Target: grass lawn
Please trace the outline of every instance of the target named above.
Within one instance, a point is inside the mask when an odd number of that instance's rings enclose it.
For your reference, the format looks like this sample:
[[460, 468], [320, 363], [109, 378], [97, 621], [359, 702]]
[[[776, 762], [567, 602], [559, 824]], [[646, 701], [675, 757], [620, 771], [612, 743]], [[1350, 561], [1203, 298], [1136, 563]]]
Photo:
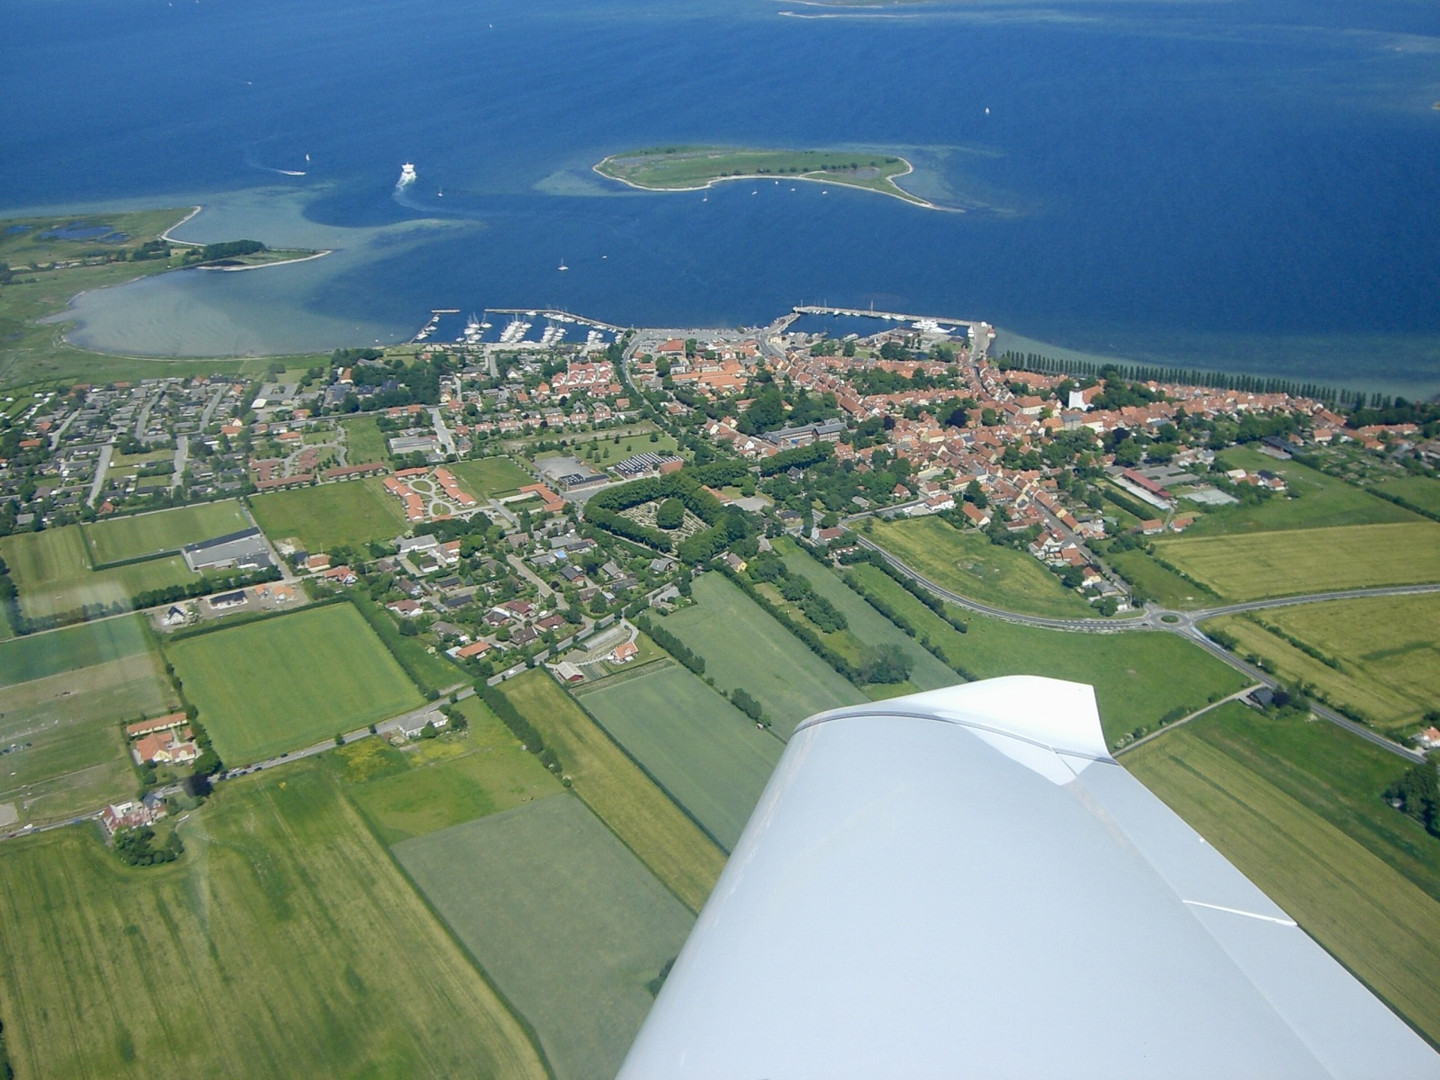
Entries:
[[132, 594], [195, 580], [196, 576], [178, 555], [92, 572], [79, 524], [35, 533], [19, 533], [0, 539], [0, 550], [19, 593], [23, 612], [34, 619], [97, 604], [129, 605]]
[[1155, 541], [1156, 555], [1233, 601], [1344, 589], [1440, 581], [1440, 523], [1418, 520], [1410, 523], [1346, 526], [1209, 537], [1189, 536]]
[[95, 565], [164, 552], [174, 552], [188, 544], [207, 540], [246, 529], [250, 524], [236, 500], [222, 500], [132, 516], [108, 519], [82, 527]]
[[[1296, 461], [1282, 461], [1245, 447], [1235, 447], [1219, 453], [1219, 458], [1228, 468], [1242, 468], [1252, 473], [1267, 470], [1285, 477], [1292, 498], [1278, 494], [1262, 503], [1207, 509], [1187, 531], [1186, 536], [1212, 536], [1254, 532], [1418, 521], [1417, 516], [1358, 487], [1320, 472]], [[1194, 504], [1181, 500], [1182, 507], [1194, 509]]]
[[[643, 431], [633, 434], [622, 434], [617, 445], [614, 433], [596, 432], [575, 437], [567, 451], [598, 467], [614, 465], [635, 455], [643, 453], [677, 453], [677, 442], [669, 435], [659, 431], [657, 441], [651, 442], [649, 434]], [[610, 456], [604, 456], [607, 450]]]
[[1132, 584], [1141, 596], [1155, 600], [1165, 607], [1176, 610], [1188, 610], [1213, 605], [1218, 601], [1215, 595], [1200, 588], [1158, 563], [1142, 550], [1134, 549], [1123, 551], [1112, 549], [1103, 560]]
[[563, 794], [402, 843], [394, 851], [410, 876], [533, 1029], [558, 1080], [609, 1080], [618, 1069], [653, 1000], [646, 986], [678, 953], [694, 918], [579, 800]]
[[221, 759], [233, 767], [313, 744], [340, 731], [351, 731], [421, 704], [422, 699], [404, 672], [351, 604], [338, 603], [173, 641], [165, 648]]
[[174, 865], [141, 869], [124, 868], [96, 839], [92, 825], [0, 845], [0, 996], [5, 1004], [5, 1038], [17, 1077], [296, 1076], [414, 1077], [497, 1076], [543, 1080], [546, 1072], [523, 1031], [319, 766], [300, 765], [225, 784], [208, 805], [179, 828], [187, 853]]
[[585, 706], [632, 757], [728, 851], [732, 850], [784, 747], [771, 734], [758, 730], [753, 722], [694, 674], [675, 663], [653, 665], [633, 678], [606, 679], [579, 695]]
[[[1440, 594], [1348, 600], [1258, 612], [1251, 618], [1232, 616], [1205, 623], [1231, 633], [1239, 640], [1241, 655], [1252, 652], [1270, 661], [1276, 674], [1290, 684], [1311, 683], [1331, 701], [1353, 708], [1378, 727], [1391, 732], [1414, 726], [1440, 699]], [[1306, 653], [1255, 621], [1277, 628], [1340, 664], [1338, 670]]]
[[958, 530], [936, 516], [909, 520], [877, 523], [864, 534], [932, 583], [960, 595], [1002, 609], [1025, 614], [1086, 617], [1096, 613], [1089, 603], [1063, 586], [1057, 578], [1029, 554], [993, 544], [982, 533]]
[[791, 574], [797, 574], [809, 581], [817, 593], [828, 600], [846, 616], [849, 631], [865, 646], [897, 645], [914, 665], [908, 682], [917, 690], [939, 689], [963, 681], [959, 675], [912, 639], [852, 590], [829, 568], [823, 565], [806, 552], [788, 544], [785, 563]]
[[1387, 495], [1397, 497], [1412, 505], [1417, 506], [1433, 514], [1440, 514], [1440, 480], [1423, 476], [1411, 476], [1383, 481], [1375, 486], [1377, 490]]
[[447, 466], [464, 488], [483, 500], [497, 496], [511, 494], [521, 487], [537, 482], [531, 474], [508, 457], [502, 456], [493, 456], [456, 462]]
[[375, 416], [366, 416], [360, 418], [342, 422], [340, 428], [343, 433], [347, 450], [346, 461], [351, 465], [374, 463], [387, 463], [391, 460], [386, 436], [379, 430]]
[[[1436, 899], [1438, 842], [1382, 802], [1375, 785], [1405, 765], [1326, 724], [1296, 722], [1272, 727], [1242, 706], [1230, 705], [1133, 751], [1124, 764], [1300, 923], [1302, 927], [1434, 1042], [1440, 1033], [1440, 903]], [[1416, 883], [1415, 876], [1429, 882], [1429, 892]]]
[[273, 541], [291, 540], [311, 553], [339, 546], [359, 547], [372, 541], [388, 539], [405, 532], [408, 528], [400, 502], [385, 493], [379, 477], [367, 477], [360, 480], [273, 492], [251, 496], [250, 505], [257, 522]]
[[0, 759], [0, 804], [13, 803], [22, 824], [62, 820], [133, 795], [137, 782], [119, 723], [165, 712], [177, 704], [138, 616], [125, 616], [0, 643], [0, 746], [22, 746]]
[[401, 634], [394, 619], [362, 590], [352, 590], [349, 597], [356, 606], [367, 610], [371, 616], [371, 627], [377, 632], [385, 646], [413, 672], [422, 692], [427, 688], [446, 690], [458, 684], [471, 681], [467, 673], [454, 662], [419, 636], [406, 636]]
[[951, 612], [968, 620], [969, 631], [962, 635], [878, 569], [862, 564], [852, 568], [867, 589], [875, 590], [907, 617], [921, 634], [939, 645], [953, 664], [978, 678], [1030, 673], [1094, 685], [1102, 723], [1108, 742], [1141, 727], [1153, 727], [1166, 714], [1184, 715], [1247, 685], [1241, 675], [1194, 645], [1172, 634], [1149, 632], [1082, 634], [1028, 627], [951, 608]]
[[575, 792], [686, 906], [697, 913], [724, 867], [724, 853], [650, 780], [545, 671], [537, 669], [501, 684], [502, 692], [541, 734], [547, 747], [555, 749], [566, 775], [572, 778]]
[[786, 739], [800, 721], [820, 711], [863, 702], [866, 697], [722, 575], [708, 572], [694, 581], [693, 593], [697, 603], [664, 618], [662, 624], [707, 661], [705, 674], [726, 691], [742, 688], [759, 700], [766, 715], [772, 719], [775, 732]]
[[468, 736], [422, 741], [400, 752], [377, 739], [366, 739], [337, 749], [331, 756], [341, 768], [341, 777], [362, 776], [346, 786], [348, 794], [362, 809], [384, 841], [391, 845], [563, 791], [559, 781], [531, 754], [521, 749], [516, 739], [478, 698], [468, 698], [458, 706], [469, 721]]

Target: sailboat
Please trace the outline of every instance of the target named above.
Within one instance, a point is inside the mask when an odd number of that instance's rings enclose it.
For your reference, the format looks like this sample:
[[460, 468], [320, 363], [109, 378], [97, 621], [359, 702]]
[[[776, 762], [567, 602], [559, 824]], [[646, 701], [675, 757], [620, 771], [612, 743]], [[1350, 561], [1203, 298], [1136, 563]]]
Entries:
[[569, 267], [565, 263], [562, 256], [561, 264], [557, 267], [559, 271], [568, 271]]

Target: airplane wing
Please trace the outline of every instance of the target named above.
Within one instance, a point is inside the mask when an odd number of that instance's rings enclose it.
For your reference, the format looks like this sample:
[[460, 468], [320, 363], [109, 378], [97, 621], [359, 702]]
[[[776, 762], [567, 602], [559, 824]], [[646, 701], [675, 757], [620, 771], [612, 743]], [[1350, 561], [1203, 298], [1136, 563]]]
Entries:
[[1253, 884], [1109, 756], [1090, 686], [1018, 675], [818, 714], [798, 727], [622, 1068], [620, 1080], [980, 1077], [1104, 1078], [1133, 1077], [1440, 1077], [1440, 1057]]

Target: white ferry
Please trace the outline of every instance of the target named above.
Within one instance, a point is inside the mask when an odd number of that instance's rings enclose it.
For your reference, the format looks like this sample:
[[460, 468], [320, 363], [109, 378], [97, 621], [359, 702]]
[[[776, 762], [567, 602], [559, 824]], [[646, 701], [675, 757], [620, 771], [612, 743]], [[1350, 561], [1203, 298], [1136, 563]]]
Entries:
[[397, 187], [403, 187], [414, 182], [417, 178], [417, 174], [416, 169], [413, 163], [407, 162], [402, 165], [400, 176], [397, 182]]

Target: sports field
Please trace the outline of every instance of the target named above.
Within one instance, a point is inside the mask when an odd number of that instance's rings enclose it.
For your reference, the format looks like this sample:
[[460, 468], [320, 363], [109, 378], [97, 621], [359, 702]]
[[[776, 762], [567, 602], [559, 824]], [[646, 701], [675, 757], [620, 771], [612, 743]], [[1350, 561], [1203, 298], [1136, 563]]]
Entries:
[[98, 843], [93, 825], [0, 844], [0, 990], [8, 1049], [17, 1077], [223, 1077], [344, 1076], [383, 1078], [485, 1076], [544, 1079], [546, 1072], [522, 1030], [319, 766], [297, 765], [226, 783], [205, 808], [180, 826], [187, 852], [177, 864], [143, 869], [126, 869]]
[[177, 555], [99, 571], [92, 571], [80, 525], [73, 525], [34, 533], [22, 533], [0, 538], [0, 550], [19, 593], [22, 612], [33, 619], [70, 611], [94, 604], [129, 604], [132, 594], [192, 581], [197, 577]]
[[95, 565], [178, 550], [188, 544], [204, 541], [249, 528], [250, 524], [237, 500], [222, 500], [126, 517], [111, 518], [81, 527]]
[[709, 572], [696, 579], [692, 590], [697, 603], [663, 618], [663, 625], [706, 660], [705, 676], [727, 691], [740, 687], [759, 700], [778, 734], [787, 739], [797, 723], [816, 712], [864, 701], [866, 697], [722, 575]]
[[347, 783], [346, 791], [361, 808], [387, 844], [391, 845], [563, 791], [559, 781], [531, 754], [521, 749], [513, 736], [478, 698], [468, 698], [458, 706], [469, 721], [468, 736], [458, 740], [424, 740], [400, 752], [377, 739], [360, 740], [334, 752], [343, 777], [369, 777]]
[[547, 747], [555, 749], [566, 775], [571, 777], [575, 792], [687, 907], [698, 913], [724, 866], [724, 853], [659, 789], [543, 670], [537, 669], [501, 684], [501, 691], [540, 732]]
[[1059, 579], [1026, 553], [993, 544], [982, 533], [959, 530], [935, 516], [909, 520], [877, 523], [864, 534], [935, 585], [984, 604], [1024, 614], [1083, 617], [1095, 614], [1089, 603], [1062, 585]]
[[0, 747], [17, 747], [0, 758], [0, 805], [13, 804], [19, 824], [60, 820], [133, 795], [137, 781], [120, 727], [121, 722], [168, 711], [177, 704], [147, 637], [140, 617], [131, 615], [0, 642]]
[[667, 662], [627, 676], [604, 680], [578, 695], [586, 707], [622, 746], [728, 851], [732, 850], [782, 751], [783, 745], [684, 667]]
[[165, 649], [221, 758], [228, 766], [240, 765], [313, 744], [342, 731], [351, 731], [421, 704], [422, 699], [403, 671], [353, 606], [341, 602], [170, 642]]
[[[1291, 498], [1279, 492], [1264, 502], [1206, 510], [1187, 531], [1187, 535], [1208, 536], [1275, 530], [1286, 530], [1417, 521], [1416, 515], [1343, 480], [1329, 476], [1296, 461], [1282, 461], [1246, 447], [1232, 447], [1217, 456], [1227, 468], [1242, 468], [1252, 473], [1267, 470], [1285, 478]], [[1193, 509], [1193, 504], [1181, 499], [1181, 507]]]
[[968, 633], [960, 634], [881, 571], [871, 566], [859, 565], [853, 568], [867, 588], [878, 592], [908, 618], [919, 632], [940, 646], [952, 663], [979, 678], [1013, 674], [1034, 674], [1093, 684], [1107, 741], [1111, 742], [1143, 725], [1153, 727], [1165, 714], [1187, 714], [1246, 686], [1245, 680], [1222, 662], [1175, 635], [1150, 632], [1083, 634], [1034, 628], [951, 609], [968, 621]]
[[402, 865], [509, 1000], [531, 1025], [558, 1080], [611, 1080], [654, 1000], [646, 986], [678, 953], [694, 918], [579, 800], [563, 794], [399, 844], [394, 850]]
[[1233, 616], [1205, 623], [1203, 628], [1214, 626], [1236, 636], [1241, 655], [1252, 652], [1267, 659], [1278, 676], [1290, 684], [1310, 683], [1325, 693], [1330, 701], [1353, 707], [1378, 728], [1395, 731], [1415, 725], [1440, 701], [1440, 593], [1307, 604], [1256, 613], [1254, 618], [1275, 627], [1340, 665], [1335, 669], [1248, 618]]
[[519, 487], [537, 482], [532, 475], [509, 458], [501, 455], [456, 462], [448, 466], [464, 488], [483, 500], [499, 495], [513, 494]]
[[[1296, 721], [1273, 727], [1242, 706], [1229, 705], [1129, 753], [1124, 764], [1269, 895], [1325, 947], [1433, 1041], [1440, 1037], [1440, 924], [1440, 846], [1417, 824], [1391, 809], [1378, 797], [1387, 779], [1405, 765], [1326, 723]], [[1416, 883], [1416, 877], [1429, 883], [1429, 892]]]
[[846, 616], [849, 631], [865, 646], [894, 645], [900, 648], [911, 661], [912, 667], [909, 683], [916, 690], [938, 689], [963, 681], [959, 675], [903, 632], [845, 584], [835, 573], [802, 550], [795, 549], [786, 554], [784, 561], [791, 574], [797, 574], [809, 581], [816, 592], [828, 600]]
[[1231, 601], [1346, 589], [1440, 581], [1440, 522], [1418, 521], [1408, 523], [1304, 529], [1210, 537], [1185, 537], [1155, 541], [1156, 554]]
[[257, 522], [272, 541], [292, 541], [308, 552], [324, 551], [337, 546], [361, 546], [375, 540], [389, 539], [406, 531], [407, 527], [400, 501], [384, 492], [379, 477], [368, 477], [358, 480], [252, 495], [250, 505]]

